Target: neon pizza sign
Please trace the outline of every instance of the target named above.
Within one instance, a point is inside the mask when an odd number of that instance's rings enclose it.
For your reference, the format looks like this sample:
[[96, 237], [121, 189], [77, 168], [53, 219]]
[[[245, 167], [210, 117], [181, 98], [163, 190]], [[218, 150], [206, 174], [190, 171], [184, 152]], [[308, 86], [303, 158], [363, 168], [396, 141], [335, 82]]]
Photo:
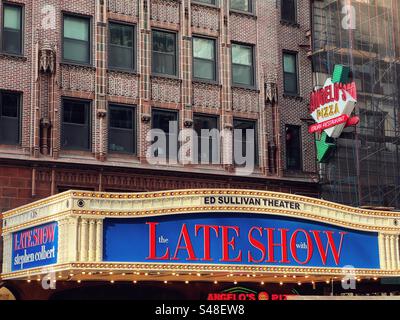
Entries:
[[357, 92], [355, 82], [345, 83], [339, 82], [342, 77], [342, 74], [336, 76], [335, 74], [343, 71], [342, 66], [335, 66], [334, 78], [328, 78], [325, 83], [323, 88], [312, 93], [310, 99], [310, 114], [317, 123], [312, 125], [308, 128], [310, 133], [320, 132], [324, 131], [330, 138], [338, 138], [341, 134], [346, 125], [350, 121], [350, 116], [354, 109], [357, 99]]

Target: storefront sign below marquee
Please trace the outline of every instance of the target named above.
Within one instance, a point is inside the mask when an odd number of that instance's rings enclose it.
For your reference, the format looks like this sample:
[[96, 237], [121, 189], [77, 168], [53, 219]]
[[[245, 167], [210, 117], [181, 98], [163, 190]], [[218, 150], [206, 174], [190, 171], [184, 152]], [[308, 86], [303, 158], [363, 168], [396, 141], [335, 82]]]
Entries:
[[296, 266], [309, 267], [342, 267], [351, 265], [355, 268], [379, 269], [378, 234], [373, 232], [362, 232], [304, 220], [284, 217], [242, 213], [213, 213], [203, 214], [174, 215], [155, 217], [121, 219], [108, 217], [104, 222], [104, 235], [103, 260], [109, 262], [197, 264]]
[[58, 225], [56, 221], [51, 223], [42, 225], [16, 232], [12, 234], [12, 265], [11, 270], [14, 271], [23, 270], [57, 263], [58, 243]]

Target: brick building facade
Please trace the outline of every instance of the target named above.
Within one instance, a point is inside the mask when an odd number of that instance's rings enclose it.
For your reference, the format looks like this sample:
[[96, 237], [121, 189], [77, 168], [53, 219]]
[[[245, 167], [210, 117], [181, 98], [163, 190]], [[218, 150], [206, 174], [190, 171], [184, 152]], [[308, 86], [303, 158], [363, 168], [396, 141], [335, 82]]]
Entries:
[[[104, 191], [145, 191], [200, 187], [247, 188], [287, 192], [319, 197], [318, 180], [313, 137], [307, 132], [308, 96], [312, 89], [311, 62], [308, 57], [310, 49], [310, 4], [308, 0], [282, 1], [282, 6], [297, 2], [292, 19], [286, 19], [281, 11], [281, 1], [254, 0], [242, 1], [213, 0], [67, 0], [15, 0], [0, 2], [2, 47], [0, 55], [0, 91], [3, 97], [3, 121], [9, 126], [0, 143], [0, 212], [4, 211], [71, 188]], [[254, 173], [245, 177], [234, 175], [232, 165], [211, 166], [197, 165], [149, 165], [145, 156], [149, 145], [145, 136], [152, 127], [154, 109], [177, 111], [180, 128], [191, 127], [195, 115], [215, 115], [219, 129], [233, 129], [236, 119], [246, 119], [255, 122], [256, 132], [258, 166]], [[62, 144], [65, 101], [87, 103], [88, 150], [65, 148]], [[130, 153], [110, 152], [110, 104], [131, 108], [133, 117], [134, 146]], [[133, 42], [128, 41], [134, 61], [129, 69], [110, 68], [110, 22], [130, 27], [121, 32], [133, 31]], [[175, 75], [162, 75], [154, 71], [154, 45], [152, 41], [155, 30], [167, 31], [175, 37]], [[193, 78], [193, 38], [213, 39], [215, 76], [212, 82]], [[251, 50], [250, 65], [252, 78], [248, 85], [232, 84], [232, 44], [238, 46], [238, 50]], [[293, 62], [295, 92], [285, 93], [284, 82], [284, 64], [283, 59], [285, 52]], [[294, 149], [300, 164], [294, 167], [289, 165], [286, 140], [296, 132], [300, 133]], [[20, 111], [11, 114], [19, 124], [15, 134], [9, 133], [14, 125], [7, 118], [6, 109], [15, 101]], [[81, 28], [84, 20], [88, 22], [87, 37], [74, 36], [74, 30], [66, 31], [71, 25]], [[88, 63], [73, 63], [66, 56], [80, 56], [88, 44]], [[7, 50], [19, 49], [14, 42], [7, 44], [7, 32], [21, 40], [21, 51], [16, 53]], [[223, 144], [222, 158], [226, 160], [232, 152], [226, 140]], [[80, 49], [67, 51], [71, 41]], [[11, 136], [15, 143], [5, 142], [3, 138]], [[248, 10], [241, 10], [241, 5], [249, 5]]]

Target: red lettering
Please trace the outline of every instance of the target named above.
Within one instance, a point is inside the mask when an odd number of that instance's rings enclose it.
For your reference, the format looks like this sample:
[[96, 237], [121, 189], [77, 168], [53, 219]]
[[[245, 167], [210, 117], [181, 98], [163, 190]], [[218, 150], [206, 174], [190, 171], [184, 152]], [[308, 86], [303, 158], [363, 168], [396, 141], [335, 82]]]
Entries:
[[204, 237], [204, 243], [203, 241], [204, 247], [204, 255], [202, 259], [200, 260], [207, 261], [213, 261], [213, 260], [210, 255], [210, 230], [214, 230], [215, 233], [218, 238], [219, 234], [219, 231], [218, 226], [200, 225], [196, 225], [195, 228], [195, 235], [197, 236], [200, 229], [204, 229], [203, 233]]
[[152, 222], [148, 222], [145, 224], [149, 225], [149, 256], [145, 259], [150, 260], [168, 260], [170, 255], [169, 252], [169, 248], [167, 248], [166, 253], [161, 257], [157, 257], [156, 252], [156, 240], [157, 242], [156, 235], [156, 226], [160, 223]]
[[327, 245], [324, 251], [322, 243], [320, 236], [320, 231], [314, 230], [309, 231], [314, 235], [315, 240], [317, 244], [317, 246], [323, 265], [326, 265], [326, 262], [328, 254], [328, 250], [330, 247], [335, 261], [335, 264], [338, 265], [339, 263], [340, 257], [343, 241], [344, 235], [348, 233], [346, 232], [339, 232], [339, 233], [341, 237], [339, 247], [337, 250], [336, 248], [333, 237], [333, 231], [323, 231], [323, 233], [327, 235]]
[[229, 240], [228, 241], [229, 234], [229, 230], [231, 229], [235, 231], [237, 237], [238, 235], [239, 237], [239, 227], [235, 226], [234, 227], [230, 226], [221, 226], [222, 234], [222, 259], [219, 261], [228, 262], [241, 262], [242, 260], [242, 252], [240, 249], [238, 255], [236, 258], [232, 259], [229, 258], [229, 246], [233, 251], [235, 248], [235, 238], [233, 237]]
[[[307, 232], [303, 229], [298, 229], [292, 234], [290, 242], [291, 252], [292, 256], [297, 263], [302, 264], [306, 264], [311, 260], [313, 253], [313, 248], [312, 241], [311, 237], [308, 232]], [[301, 261], [298, 259], [296, 247], [296, 243], [297, 235], [300, 231], [301, 232], [306, 236], [307, 256], [307, 257], [305, 261]]]
[[261, 252], [261, 258], [257, 260], [254, 259], [249, 250], [248, 253], [248, 261], [254, 263], [260, 263], [264, 261], [266, 256], [266, 249], [264, 245], [259, 241], [255, 239], [254, 238], [252, 234], [253, 230], [255, 230], [259, 232], [260, 236], [262, 236], [263, 230], [261, 227], [253, 227], [249, 230], [248, 237], [250, 244]]
[[264, 228], [267, 232], [268, 236], [268, 259], [266, 262], [272, 263], [277, 262], [274, 257], [275, 257], [274, 252], [274, 247], [281, 247], [281, 259], [280, 263], [290, 263], [290, 262], [287, 258], [287, 235], [288, 229], [277, 229], [280, 231], [281, 235], [281, 243], [274, 243], [273, 239], [274, 237], [274, 233], [275, 229], [273, 228]]
[[[181, 230], [177, 245], [174, 256], [173, 256], [172, 260], [179, 260], [179, 258], [177, 257], [179, 250], [186, 250], [188, 255], [188, 259], [187, 257], [186, 260], [198, 260], [198, 259], [195, 255], [192, 243], [191, 242], [188, 232], [186, 224], [183, 224]], [[180, 246], [182, 239], [184, 240], [185, 244], [185, 246]]]

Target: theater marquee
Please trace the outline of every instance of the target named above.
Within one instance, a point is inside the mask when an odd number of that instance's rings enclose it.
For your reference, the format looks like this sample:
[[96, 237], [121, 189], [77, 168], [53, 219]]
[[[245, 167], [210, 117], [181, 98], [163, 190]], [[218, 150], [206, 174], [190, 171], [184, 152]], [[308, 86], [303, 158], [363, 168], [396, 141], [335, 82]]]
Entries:
[[148, 275], [156, 275], [161, 279], [169, 279], [177, 274], [188, 278], [207, 274], [210, 279], [220, 279], [250, 272], [254, 275], [245, 281], [258, 281], [260, 276], [269, 277], [285, 274], [307, 275], [316, 278], [328, 275], [341, 275], [348, 269], [360, 276], [398, 276], [400, 267], [399, 239], [400, 229], [400, 212], [375, 211], [353, 208], [317, 199], [280, 193], [240, 190], [214, 190], [204, 189], [128, 194], [69, 191], [5, 213], [3, 223], [4, 254], [2, 279], [24, 279], [54, 271], [62, 278], [79, 275], [86, 280], [126, 279], [130, 276], [142, 280], [155, 280]]

